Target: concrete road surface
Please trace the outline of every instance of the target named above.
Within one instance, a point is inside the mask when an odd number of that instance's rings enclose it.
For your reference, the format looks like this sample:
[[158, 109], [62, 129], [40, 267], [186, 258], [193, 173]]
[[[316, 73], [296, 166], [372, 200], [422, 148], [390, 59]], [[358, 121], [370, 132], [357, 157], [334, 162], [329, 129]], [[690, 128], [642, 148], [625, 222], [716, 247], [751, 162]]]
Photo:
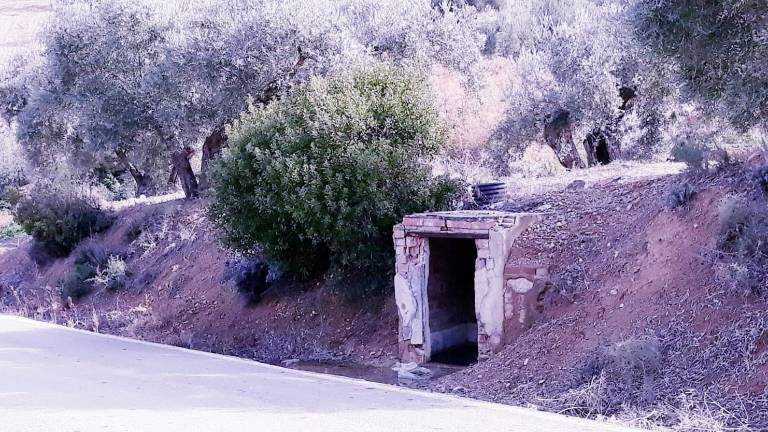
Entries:
[[50, 432], [131, 431], [141, 432], [246, 431], [314, 432], [433, 431], [485, 431], [600, 432], [629, 430], [610, 425], [529, 410], [410, 390], [357, 380], [286, 369], [240, 359], [85, 332], [19, 318], [0, 315], [0, 432], [42, 431]]

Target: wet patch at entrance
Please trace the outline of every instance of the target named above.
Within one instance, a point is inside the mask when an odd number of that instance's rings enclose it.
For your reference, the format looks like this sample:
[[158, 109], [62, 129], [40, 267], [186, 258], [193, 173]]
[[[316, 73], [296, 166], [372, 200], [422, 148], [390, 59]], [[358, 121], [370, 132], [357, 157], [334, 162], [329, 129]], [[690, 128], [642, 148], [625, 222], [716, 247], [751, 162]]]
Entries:
[[463, 367], [445, 364], [429, 363], [422, 365], [431, 371], [431, 375], [428, 379], [416, 381], [411, 381], [399, 379], [397, 372], [388, 367], [369, 366], [365, 365], [350, 363], [333, 363], [317, 361], [303, 361], [291, 364], [290, 369], [294, 369], [318, 373], [340, 376], [385, 384], [398, 385], [406, 387], [422, 387], [430, 381], [453, 373], [462, 370]]

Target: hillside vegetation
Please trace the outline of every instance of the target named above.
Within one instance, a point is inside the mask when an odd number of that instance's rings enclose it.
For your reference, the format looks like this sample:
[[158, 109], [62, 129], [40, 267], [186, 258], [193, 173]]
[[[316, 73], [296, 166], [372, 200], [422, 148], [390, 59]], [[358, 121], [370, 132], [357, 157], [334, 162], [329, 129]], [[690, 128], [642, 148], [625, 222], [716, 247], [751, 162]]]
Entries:
[[[397, 309], [391, 300], [394, 257], [391, 228], [407, 214], [435, 210], [489, 209], [543, 213], [545, 217], [517, 240], [513, 250], [551, 262], [552, 283], [537, 301], [539, 321], [503, 351], [458, 372], [416, 385], [429, 389], [641, 426], [714, 431], [768, 429], [768, 285], [768, 80], [768, 3], [762, 1], [626, 0], [253, 0], [237, 1], [67, 0], [40, 7], [33, 1], [0, 6], [0, 23], [18, 15], [41, 22], [36, 38], [27, 31], [8, 43], [0, 74], [0, 310], [88, 329], [278, 363], [301, 360], [373, 367], [391, 366], [397, 359]], [[488, 204], [476, 202], [472, 186], [490, 180], [506, 185], [507, 200]]]

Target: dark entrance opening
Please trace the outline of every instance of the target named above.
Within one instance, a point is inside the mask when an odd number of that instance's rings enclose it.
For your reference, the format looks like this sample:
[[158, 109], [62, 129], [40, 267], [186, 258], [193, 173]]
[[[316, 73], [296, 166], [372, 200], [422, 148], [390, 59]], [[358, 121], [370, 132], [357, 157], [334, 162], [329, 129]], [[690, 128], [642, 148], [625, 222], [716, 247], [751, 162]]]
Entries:
[[600, 139], [598, 140], [597, 145], [595, 152], [595, 158], [598, 163], [605, 165], [611, 163], [611, 157], [608, 149], [607, 140], [605, 136], [601, 135]]
[[473, 239], [438, 238], [429, 238], [429, 273], [427, 289], [431, 351], [431, 361], [440, 363], [466, 365], [476, 362], [478, 353], [477, 336], [477, 320], [475, 308], [474, 277], [477, 250]]
[[588, 154], [587, 155], [588, 165], [592, 166], [596, 164], [600, 164], [605, 165], [611, 163], [612, 160], [608, 144], [608, 136], [600, 130], [596, 130], [587, 135], [585, 142], [585, 148]]

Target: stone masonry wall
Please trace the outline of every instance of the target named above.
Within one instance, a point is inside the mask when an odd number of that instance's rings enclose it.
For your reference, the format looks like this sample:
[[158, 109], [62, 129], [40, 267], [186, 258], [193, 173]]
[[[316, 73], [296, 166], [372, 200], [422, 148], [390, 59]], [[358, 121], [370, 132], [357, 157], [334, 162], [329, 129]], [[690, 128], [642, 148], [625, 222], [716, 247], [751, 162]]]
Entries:
[[504, 325], [520, 309], [509, 305], [520, 299], [507, 294], [506, 262], [514, 241], [524, 230], [538, 219], [538, 215], [491, 212], [446, 212], [407, 216], [401, 224], [394, 227], [393, 237], [396, 253], [395, 297], [399, 315], [399, 343], [401, 360], [421, 363], [428, 360], [431, 352], [427, 296], [429, 275], [429, 237], [473, 238], [477, 249], [474, 280], [475, 304], [477, 320], [479, 357], [483, 358], [500, 349], [506, 341], [505, 331], [515, 331], [514, 326]]

